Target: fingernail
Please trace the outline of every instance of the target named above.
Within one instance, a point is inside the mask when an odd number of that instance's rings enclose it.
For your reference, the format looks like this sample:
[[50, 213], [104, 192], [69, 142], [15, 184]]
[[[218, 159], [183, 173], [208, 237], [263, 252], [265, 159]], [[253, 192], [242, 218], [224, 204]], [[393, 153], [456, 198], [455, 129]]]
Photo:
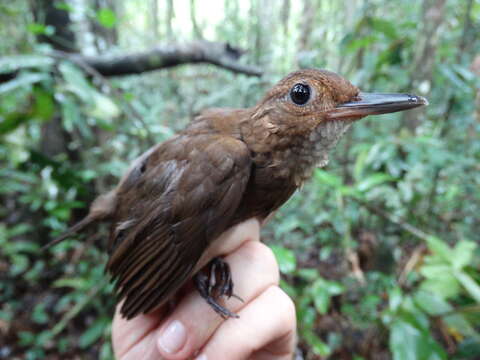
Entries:
[[170, 354], [178, 352], [182, 348], [186, 341], [187, 336], [185, 328], [181, 322], [177, 320], [173, 320], [169, 325], [163, 332], [161, 336], [158, 341], [159, 345], [163, 351]]
[[207, 356], [204, 354], [202, 354], [198, 356], [195, 360], [207, 360]]

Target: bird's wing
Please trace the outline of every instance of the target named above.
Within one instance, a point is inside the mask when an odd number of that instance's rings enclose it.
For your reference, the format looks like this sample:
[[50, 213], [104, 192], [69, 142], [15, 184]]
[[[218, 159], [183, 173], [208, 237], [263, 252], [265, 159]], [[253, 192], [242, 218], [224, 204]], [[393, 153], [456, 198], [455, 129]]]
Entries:
[[149, 312], [162, 304], [189, 279], [200, 256], [212, 240], [228, 228], [240, 203], [250, 175], [251, 161], [249, 150], [243, 142], [227, 136], [201, 134], [192, 136], [182, 135], [164, 144], [136, 164], [118, 187], [118, 208], [110, 239], [110, 257], [107, 268], [115, 280], [120, 300], [125, 299], [120, 312], [126, 317], [131, 318], [141, 313]]

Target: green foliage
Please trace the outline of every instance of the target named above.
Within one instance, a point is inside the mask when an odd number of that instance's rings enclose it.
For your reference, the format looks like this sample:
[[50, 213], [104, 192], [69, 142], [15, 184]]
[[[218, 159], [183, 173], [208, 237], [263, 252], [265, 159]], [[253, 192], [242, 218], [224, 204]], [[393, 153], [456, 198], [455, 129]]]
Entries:
[[96, 15], [98, 22], [103, 26], [107, 28], [113, 28], [115, 25], [117, 21], [115, 13], [111, 10], [106, 8], [103, 8], [98, 11]]

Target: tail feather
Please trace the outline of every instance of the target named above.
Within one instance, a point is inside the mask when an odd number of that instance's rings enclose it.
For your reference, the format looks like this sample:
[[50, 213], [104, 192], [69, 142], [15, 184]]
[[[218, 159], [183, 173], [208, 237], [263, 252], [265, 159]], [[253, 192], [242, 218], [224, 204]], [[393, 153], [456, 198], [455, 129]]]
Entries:
[[89, 214], [82, 220], [70, 228], [64, 233], [60, 236], [50, 242], [41, 249], [45, 250], [61, 242], [72, 235], [81, 231], [85, 228], [94, 223], [98, 221], [106, 219], [112, 216], [115, 209], [116, 203], [116, 190], [113, 190], [108, 193], [100, 196], [93, 202], [90, 208]]
[[56, 245], [66, 239], [72, 235], [77, 233], [87, 227], [91, 224], [99, 220], [89, 215], [82, 219], [82, 220], [71, 227], [65, 232], [61, 235], [50, 242], [41, 248], [42, 252], [43, 251], [55, 245]]

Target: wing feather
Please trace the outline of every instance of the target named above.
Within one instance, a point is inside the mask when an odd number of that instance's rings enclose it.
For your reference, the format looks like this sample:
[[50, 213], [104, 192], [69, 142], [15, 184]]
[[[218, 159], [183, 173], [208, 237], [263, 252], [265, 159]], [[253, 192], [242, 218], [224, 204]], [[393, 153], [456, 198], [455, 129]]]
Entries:
[[118, 207], [110, 239], [110, 258], [106, 268], [115, 280], [118, 297], [125, 300], [120, 310], [127, 319], [151, 311], [161, 305], [192, 276], [192, 272], [200, 256], [210, 243], [231, 225], [236, 211], [240, 204], [251, 172], [251, 160], [249, 151], [244, 143], [231, 137], [208, 134], [182, 135], [154, 149], [135, 166], [122, 182], [118, 190]]

